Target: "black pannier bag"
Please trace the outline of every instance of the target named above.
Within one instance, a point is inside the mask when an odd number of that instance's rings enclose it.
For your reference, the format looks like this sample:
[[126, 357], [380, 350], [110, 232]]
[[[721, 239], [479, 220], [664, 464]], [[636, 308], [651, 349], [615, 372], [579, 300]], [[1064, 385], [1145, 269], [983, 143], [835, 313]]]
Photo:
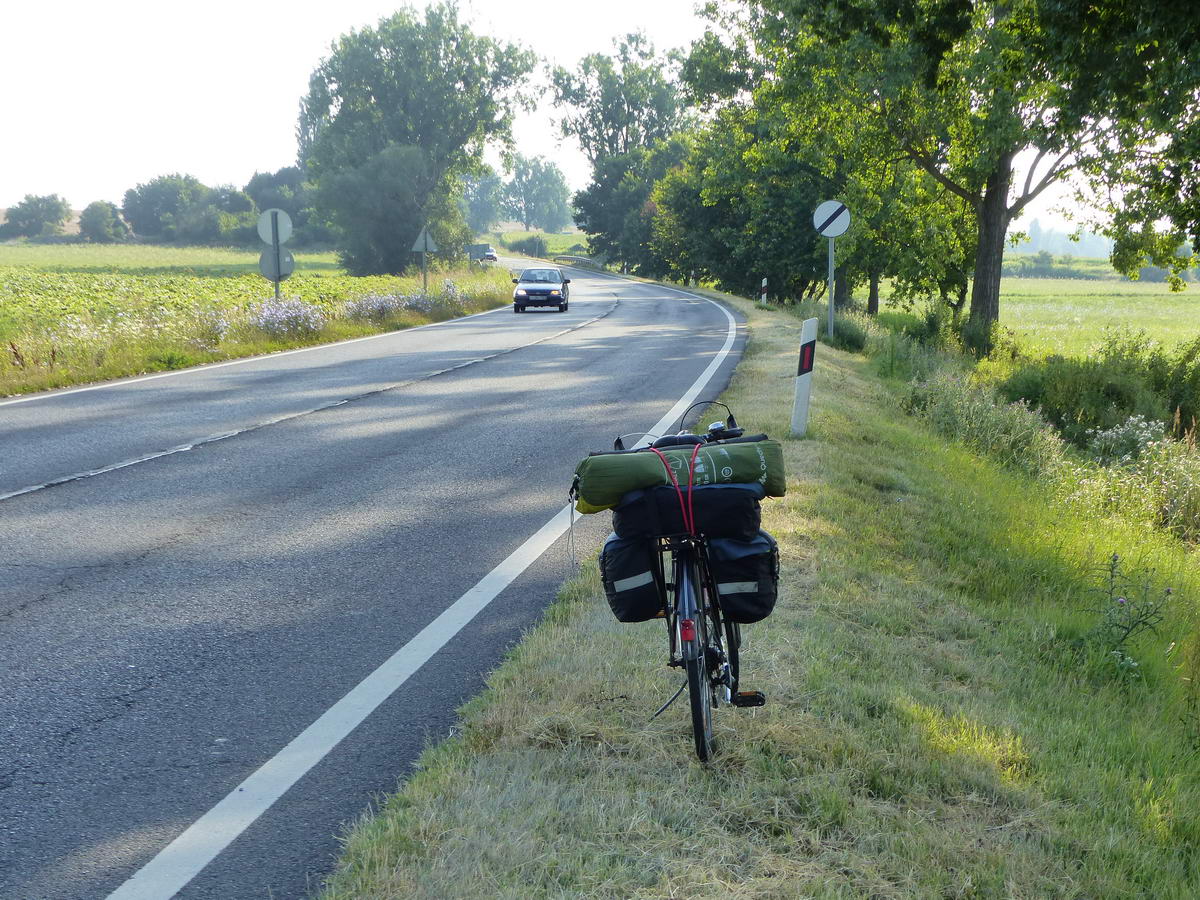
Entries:
[[660, 616], [665, 609], [665, 596], [653, 555], [656, 551], [656, 544], [645, 538], [623, 539], [612, 533], [606, 541], [599, 558], [599, 567], [606, 597], [616, 618], [625, 623], [646, 621]]
[[754, 540], [747, 541], [719, 538], [709, 539], [709, 566], [718, 594], [720, 608], [727, 619], [736, 623], [747, 624], [762, 620], [772, 612], [776, 602], [778, 590], [779, 560], [777, 545], [772, 535], [760, 530]]
[[[760, 501], [766, 495], [763, 486], [756, 483], [734, 483], [702, 486], [692, 488], [691, 510], [694, 515], [697, 533], [712, 537], [734, 538], [746, 541], [753, 540], [759, 532], [761, 521]], [[679, 494], [673, 485], [634, 490], [624, 495], [620, 504], [613, 509], [613, 530], [621, 538], [648, 537], [686, 533]], [[685, 486], [682, 491], [684, 505], [688, 503], [688, 492]]]

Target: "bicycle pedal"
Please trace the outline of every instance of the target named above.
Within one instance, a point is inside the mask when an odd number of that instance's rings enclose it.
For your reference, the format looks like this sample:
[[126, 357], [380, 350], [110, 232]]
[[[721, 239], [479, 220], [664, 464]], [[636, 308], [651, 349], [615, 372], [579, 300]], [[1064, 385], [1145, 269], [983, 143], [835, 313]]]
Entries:
[[766, 701], [765, 695], [759, 691], [740, 691], [732, 696], [732, 705], [736, 707], [760, 707], [765, 705]]

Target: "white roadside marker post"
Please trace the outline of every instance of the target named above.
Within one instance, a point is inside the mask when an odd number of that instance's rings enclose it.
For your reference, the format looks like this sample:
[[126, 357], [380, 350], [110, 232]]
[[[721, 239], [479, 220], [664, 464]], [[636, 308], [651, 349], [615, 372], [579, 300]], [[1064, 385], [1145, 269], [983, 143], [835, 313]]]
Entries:
[[817, 340], [818, 318], [809, 318], [802, 323], [801, 341], [797, 374], [794, 380], [795, 389], [791, 433], [795, 437], [803, 437], [806, 432], [809, 411], [812, 375]]
[[767, 277], [763, 277], [761, 285], [761, 296], [760, 301], [763, 306], [768, 305], [768, 281]]

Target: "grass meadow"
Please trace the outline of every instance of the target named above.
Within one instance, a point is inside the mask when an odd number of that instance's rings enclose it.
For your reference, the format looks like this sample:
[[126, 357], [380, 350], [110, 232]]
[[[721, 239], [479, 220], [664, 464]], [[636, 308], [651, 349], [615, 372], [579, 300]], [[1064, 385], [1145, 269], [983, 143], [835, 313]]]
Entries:
[[1116, 327], [1145, 330], [1151, 338], [1169, 347], [1200, 336], [1200, 285], [1189, 282], [1184, 291], [1173, 293], [1165, 283], [1068, 279], [1005, 278], [1001, 281], [1000, 323], [1015, 333], [1018, 344], [1032, 355], [1060, 354], [1066, 356], [1082, 356], [1098, 342], [1105, 328]]
[[[1193, 689], [1200, 667], [1194, 635], [1200, 580], [1194, 551], [1162, 533], [1055, 503], [1034, 479], [973, 454], [898, 410], [901, 384], [879, 379], [870, 360], [819, 347], [809, 440], [784, 440], [789, 496], [764, 503], [764, 526], [778, 538], [783, 562], [780, 603], [771, 619], [744, 629], [743, 686], [763, 690], [770, 700], [763, 709], [717, 711], [718, 757], [706, 768], [693, 757], [685, 702], [650, 722], [651, 713], [677, 688], [680, 676], [664, 666], [666, 638], [661, 622], [619, 625], [605, 605], [594, 564], [586, 565], [478, 696], [464, 707], [456, 736], [427, 750], [412, 777], [349, 835], [341, 865], [322, 898], [879, 898], [1188, 898], [1200, 895], [1200, 719]], [[788, 430], [800, 321], [790, 313], [731, 299], [749, 319], [749, 347], [724, 398], [747, 428], [782, 437]], [[1098, 624], [1104, 562], [1118, 552], [1129, 573], [1175, 589], [1169, 616], [1125, 651], [1140, 664], [1135, 674], [1089, 655], [1084, 639]]]
[[498, 243], [502, 242], [510, 244], [514, 242], [536, 236], [545, 240], [548, 254], [552, 256], [563, 254], [581, 254], [586, 255], [586, 250], [580, 251], [579, 246], [587, 247], [587, 235], [582, 233], [568, 233], [564, 234], [535, 231], [517, 231], [496, 232], [492, 235]]
[[[273, 285], [258, 274], [258, 252], [238, 249], [166, 246], [0, 243], [0, 396], [187, 366], [409, 327], [503, 304], [511, 298], [507, 271], [500, 267], [476, 267], [431, 273], [429, 303], [422, 297], [421, 276], [350, 276], [341, 269], [333, 253], [296, 253], [296, 273], [282, 284], [282, 293], [291, 303], [295, 328], [284, 318], [263, 319], [264, 302], [274, 297]], [[400, 298], [405, 302], [376, 303], [366, 315], [353, 303], [363, 297]]]

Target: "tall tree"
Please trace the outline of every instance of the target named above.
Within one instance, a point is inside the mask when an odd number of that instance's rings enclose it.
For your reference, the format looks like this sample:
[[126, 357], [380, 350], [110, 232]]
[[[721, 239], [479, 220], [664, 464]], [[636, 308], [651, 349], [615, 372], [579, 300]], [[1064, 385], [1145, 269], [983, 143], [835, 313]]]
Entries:
[[57, 194], [50, 195], [27, 195], [17, 204], [7, 210], [5, 232], [11, 235], [33, 237], [60, 232], [63, 225], [70, 216], [71, 211], [69, 203]]
[[176, 173], [157, 177], [126, 191], [123, 201], [122, 210], [125, 219], [139, 236], [173, 240], [176, 217], [187, 208], [204, 204], [211, 190], [193, 176]]
[[111, 243], [125, 240], [129, 233], [128, 227], [122, 219], [116, 206], [110, 202], [97, 200], [88, 205], [82, 212], [80, 218], [80, 232], [89, 241], [95, 243]]
[[[450, 202], [460, 176], [474, 168], [488, 139], [511, 140], [512, 111], [521, 98], [522, 79], [534, 66], [531, 54], [476, 34], [459, 20], [455, 3], [441, 3], [427, 7], [422, 18], [409, 6], [369, 27], [342, 36], [311, 76], [308, 93], [302, 101], [298, 133], [301, 160], [318, 185], [318, 204], [343, 237], [340, 248], [344, 262], [353, 272], [397, 272], [411, 262], [410, 244], [426, 218], [460, 243], [465, 232], [456, 203]], [[377, 184], [379, 194], [394, 194], [406, 201], [391, 209], [372, 202], [360, 209], [348, 204], [332, 187], [336, 183], [357, 188], [367, 174], [390, 180]], [[415, 179], [402, 185], [395, 178]]]
[[468, 226], [474, 234], [479, 234], [490, 230], [501, 218], [503, 214], [502, 204], [504, 189], [503, 182], [497, 173], [489, 167], [484, 166], [479, 173], [466, 176], [463, 181], [462, 209]]
[[681, 126], [683, 113], [678, 88], [671, 75], [677, 64], [671, 57], [657, 55], [652, 43], [641, 33], [632, 33], [619, 40], [614, 57], [603, 54], [591, 54], [585, 57], [574, 72], [558, 67], [551, 72], [555, 105], [565, 110], [564, 130], [577, 138], [586, 156], [594, 167], [603, 157], [627, 153], [670, 136]]
[[625, 153], [603, 156], [595, 165], [592, 182], [573, 198], [577, 209], [576, 222], [589, 237], [589, 246], [592, 253], [646, 276], [660, 275], [669, 271], [668, 263], [651, 247], [651, 232], [655, 209], [650, 197], [655, 183], [684, 160], [688, 151], [688, 141], [677, 136], [659, 141], [651, 147], [637, 147]]
[[[765, 14], [759, 18], [759, 37], [783, 55], [813, 37], [838, 49], [846, 63], [839, 75], [847, 96], [879, 119], [882, 134], [891, 135], [890, 153], [905, 156], [973, 210], [977, 228], [971, 296], [971, 325], [983, 343], [998, 314], [1001, 269], [1007, 227], [1035, 197], [1076, 169], [1098, 173], [1116, 187], [1113, 178], [1130, 176], [1130, 161], [1168, 137], [1162, 116], [1146, 116], [1143, 102], [1113, 105], [1112, 98], [1122, 92], [1141, 93], [1118, 85], [1087, 87], [1076, 58], [1088, 36], [1052, 21], [1050, 0], [801, 0], [751, 0]], [[1140, 35], [1138, 61], [1158, 89], [1180, 99], [1193, 96], [1200, 82], [1169, 61], [1176, 41], [1154, 42], [1158, 35]], [[1105, 16], [1106, 4], [1076, 3], [1085, 25]], [[1023, 179], [1016, 181], [1014, 160], [1028, 149], [1035, 159]], [[795, 65], [782, 75], [802, 85], [815, 73]], [[1170, 85], [1166, 72], [1188, 80]], [[1186, 105], [1170, 102], [1170, 110], [1185, 113]]]
[[570, 221], [569, 190], [559, 167], [541, 157], [528, 158], [518, 153], [514, 159], [512, 177], [505, 190], [505, 207], [509, 214], [521, 221], [527, 230], [532, 226], [551, 232], [558, 232]]

